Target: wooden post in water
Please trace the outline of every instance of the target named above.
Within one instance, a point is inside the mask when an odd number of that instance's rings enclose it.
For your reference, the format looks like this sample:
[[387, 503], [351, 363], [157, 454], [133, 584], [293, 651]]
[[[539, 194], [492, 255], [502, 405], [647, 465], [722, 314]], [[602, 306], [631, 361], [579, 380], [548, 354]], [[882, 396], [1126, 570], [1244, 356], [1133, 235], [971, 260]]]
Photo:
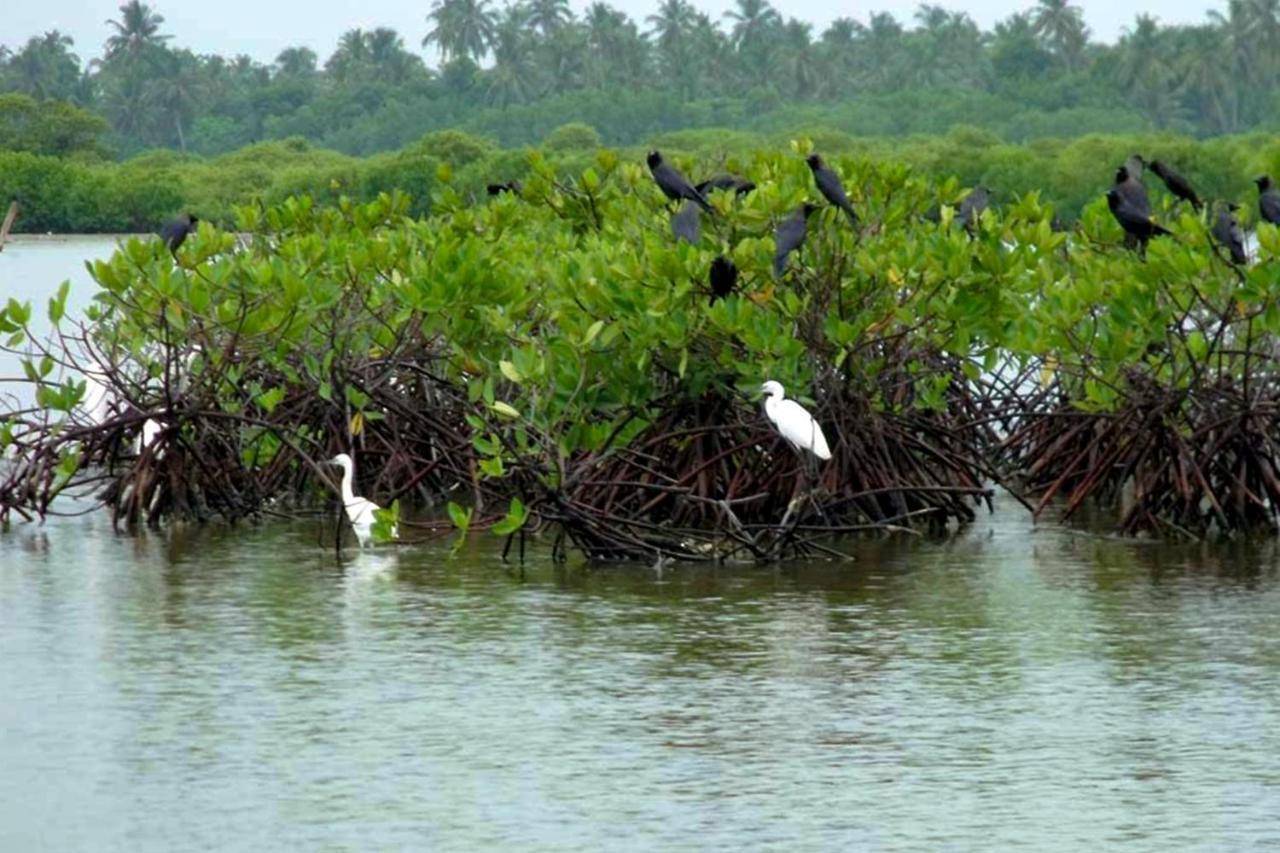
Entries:
[[19, 210], [19, 204], [16, 199], [11, 202], [6, 216], [2, 224], [0, 224], [0, 251], [2, 251], [13, 224], [17, 217]]

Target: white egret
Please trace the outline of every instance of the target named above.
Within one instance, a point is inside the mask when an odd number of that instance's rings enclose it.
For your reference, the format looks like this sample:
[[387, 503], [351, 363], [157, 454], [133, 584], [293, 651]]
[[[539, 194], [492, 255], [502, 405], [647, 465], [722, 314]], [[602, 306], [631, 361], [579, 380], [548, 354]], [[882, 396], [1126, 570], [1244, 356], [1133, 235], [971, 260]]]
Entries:
[[[330, 459], [328, 463], [340, 466], [343, 470], [341, 485], [341, 494], [345, 511], [360, 546], [363, 547], [372, 538], [372, 529], [376, 519], [374, 513], [382, 508], [366, 498], [354, 495], [353, 489], [354, 473], [354, 462], [348, 454], [342, 453]], [[391, 535], [394, 539], [398, 534], [397, 528], [393, 526]]]
[[793, 400], [785, 399], [783, 386], [779, 382], [770, 380], [765, 382], [761, 389], [766, 396], [764, 407], [766, 415], [775, 426], [782, 437], [795, 449], [809, 451], [822, 460], [829, 460], [831, 455], [827, 442], [820, 426], [807, 410]]

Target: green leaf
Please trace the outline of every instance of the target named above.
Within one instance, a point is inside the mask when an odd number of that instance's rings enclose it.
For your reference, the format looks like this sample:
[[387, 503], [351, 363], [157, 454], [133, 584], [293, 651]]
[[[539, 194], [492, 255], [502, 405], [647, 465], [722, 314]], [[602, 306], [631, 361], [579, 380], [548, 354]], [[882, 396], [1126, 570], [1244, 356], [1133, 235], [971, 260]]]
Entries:
[[464, 508], [454, 502], [450, 501], [447, 505], [447, 511], [450, 518], [455, 527], [463, 533], [466, 533], [469, 529], [475, 508]]
[[605, 324], [603, 320], [596, 320], [589, 328], [582, 342], [583, 347], [590, 346], [599, 335], [604, 328]]
[[513, 419], [521, 417], [520, 412], [508, 404], [502, 401], [496, 401], [491, 404], [491, 409], [498, 414]]
[[512, 362], [504, 360], [499, 361], [499, 368], [502, 374], [510, 381], [518, 384], [522, 381], [522, 377]]
[[508, 512], [505, 517], [495, 524], [492, 529], [495, 534], [504, 536], [509, 535], [519, 530], [524, 524], [528, 516], [527, 509], [520, 498], [516, 497], [511, 500]]

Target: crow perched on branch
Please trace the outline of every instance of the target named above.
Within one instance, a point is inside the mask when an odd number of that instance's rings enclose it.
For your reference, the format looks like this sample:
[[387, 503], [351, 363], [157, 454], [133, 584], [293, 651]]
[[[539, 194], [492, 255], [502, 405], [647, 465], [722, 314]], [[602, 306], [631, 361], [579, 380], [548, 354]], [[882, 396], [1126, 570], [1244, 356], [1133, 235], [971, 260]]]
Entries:
[[816, 186], [820, 192], [828, 202], [845, 212], [852, 224], [857, 225], [858, 218], [837, 173], [825, 164], [821, 157], [817, 153], [809, 155], [806, 161], [813, 173]]
[[1168, 230], [1152, 221], [1149, 212], [1140, 211], [1123, 196], [1118, 187], [1114, 187], [1107, 192], [1108, 205], [1114, 217], [1128, 235], [1137, 240], [1140, 251], [1144, 253], [1146, 244], [1152, 237], [1172, 234]]
[[688, 243], [696, 245], [700, 238], [700, 210], [694, 202], [686, 202], [678, 212], [672, 215], [671, 220], [672, 231], [677, 241], [682, 240]]
[[513, 180], [507, 182], [491, 183], [486, 186], [488, 196], [496, 196], [505, 192], [509, 192], [518, 195], [522, 194], [522, 185], [519, 181]]
[[780, 223], [775, 232], [775, 254], [773, 266], [774, 277], [781, 277], [786, 269], [790, 253], [799, 248], [805, 241], [807, 234], [807, 219], [818, 206], [806, 201], [794, 211], [792, 215]]
[[679, 171], [665, 162], [660, 152], [654, 150], [647, 155], [647, 162], [654, 180], [668, 199], [675, 201], [688, 200], [697, 204], [706, 212], [714, 214], [714, 211], [705, 198]]
[[978, 185], [961, 201], [957, 211], [956, 221], [967, 230], [971, 231], [982, 213], [989, 205], [991, 191], [986, 186]]
[[190, 234], [196, 231], [199, 219], [190, 213], [184, 213], [164, 224], [158, 234], [166, 244], [172, 253], [176, 253]]
[[1157, 160], [1149, 164], [1149, 169], [1161, 178], [1171, 194], [1180, 199], [1190, 202], [1195, 210], [1199, 210], [1202, 206], [1202, 202], [1185, 177], [1161, 161]]
[[733, 190], [738, 196], [754, 190], [756, 186], [753, 182], [739, 176], [726, 174], [715, 176], [696, 185], [695, 189], [704, 195], [712, 190]]
[[1259, 209], [1261, 218], [1265, 221], [1273, 224], [1280, 225], [1280, 190], [1277, 190], [1269, 176], [1264, 175], [1254, 179], [1259, 191]]
[[1149, 217], [1151, 213], [1151, 208], [1148, 195], [1143, 184], [1130, 170], [1128, 166], [1120, 166], [1116, 172], [1114, 189], [1126, 203], [1131, 210], [1141, 215]]
[[738, 269], [732, 260], [722, 255], [715, 258], [710, 266], [709, 279], [712, 295], [709, 303], [714, 304], [718, 298], [725, 298], [730, 295], [735, 288], [738, 276]]
[[1224, 204], [1220, 209], [1212, 230], [1212, 234], [1216, 241], [1230, 252], [1232, 263], [1238, 265], [1245, 265], [1248, 261], [1244, 243], [1244, 233], [1234, 213], [1240, 207], [1236, 203]]

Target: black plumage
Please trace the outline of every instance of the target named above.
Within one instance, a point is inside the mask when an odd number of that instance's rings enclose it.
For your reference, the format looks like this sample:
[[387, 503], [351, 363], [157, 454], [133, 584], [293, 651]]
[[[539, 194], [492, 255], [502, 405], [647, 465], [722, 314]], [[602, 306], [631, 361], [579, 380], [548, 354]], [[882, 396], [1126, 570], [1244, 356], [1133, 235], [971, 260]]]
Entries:
[[1137, 240], [1140, 249], [1144, 249], [1148, 240], [1155, 236], [1168, 235], [1172, 233], [1151, 220], [1150, 214], [1137, 209], [1124, 198], [1118, 188], [1113, 188], [1107, 192], [1108, 205], [1114, 217], [1128, 235]]
[[1133, 212], [1143, 216], [1149, 217], [1151, 213], [1150, 201], [1144, 186], [1140, 180], [1130, 170], [1128, 166], [1122, 166], [1117, 169], [1114, 188], [1119, 194], [1121, 198]]
[[1274, 185], [1272, 179], [1268, 176], [1264, 175], [1254, 179], [1259, 191], [1259, 210], [1261, 219], [1272, 224], [1280, 225], [1280, 192]]
[[1195, 210], [1200, 210], [1202, 203], [1197, 194], [1185, 177], [1161, 161], [1157, 160], [1149, 164], [1150, 170], [1160, 177], [1171, 194], [1180, 199], [1190, 202]]
[[717, 256], [710, 265], [709, 280], [712, 293], [710, 303], [714, 304], [717, 299], [729, 296], [735, 288], [738, 277], [738, 269], [732, 260], [725, 256]]
[[661, 154], [657, 150], [649, 152], [647, 162], [655, 181], [667, 198], [674, 201], [685, 200], [693, 201], [708, 213], [715, 213], [704, 196], [676, 169], [664, 161]]
[[990, 198], [990, 191], [987, 187], [980, 185], [974, 188], [961, 202], [958, 208], [956, 220], [960, 225], [969, 230], [975, 225], [982, 212], [989, 206]]
[[1237, 265], [1243, 265], [1247, 263], [1247, 258], [1244, 233], [1234, 213], [1239, 207], [1235, 204], [1226, 204], [1220, 208], [1212, 230], [1212, 234], [1217, 242], [1229, 251], [1233, 263]]
[[514, 180], [506, 182], [491, 183], [486, 186], [488, 196], [496, 196], [505, 193], [512, 193], [518, 195], [522, 193], [522, 185], [519, 181]]
[[826, 165], [818, 154], [811, 154], [806, 160], [813, 173], [815, 183], [819, 191], [828, 202], [845, 212], [855, 226], [858, 220], [856, 213], [836, 172]]
[[697, 245], [700, 238], [700, 210], [694, 202], [686, 202], [679, 211], [672, 215], [671, 220], [672, 231], [677, 241], [682, 240], [688, 243]]
[[818, 206], [806, 201], [794, 211], [792, 215], [779, 224], [775, 232], [775, 254], [773, 267], [774, 277], [781, 277], [786, 270], [789, 255], [803, 244], [807, 235], [807, 219]]
[[725, 174], [715, 176], [696, 185], [696, 191], [705, 194], [713, 190], [734, 191], [738, 196], [754, 190], [756, 185], [747, 179], [734, 175]]
[[160, 230], [159, 235], [171, 251], [175, 253], [191, 233], [197, 229], [199, 221], [197, 217], [188, 213], [184, 213], [164, 224]]

